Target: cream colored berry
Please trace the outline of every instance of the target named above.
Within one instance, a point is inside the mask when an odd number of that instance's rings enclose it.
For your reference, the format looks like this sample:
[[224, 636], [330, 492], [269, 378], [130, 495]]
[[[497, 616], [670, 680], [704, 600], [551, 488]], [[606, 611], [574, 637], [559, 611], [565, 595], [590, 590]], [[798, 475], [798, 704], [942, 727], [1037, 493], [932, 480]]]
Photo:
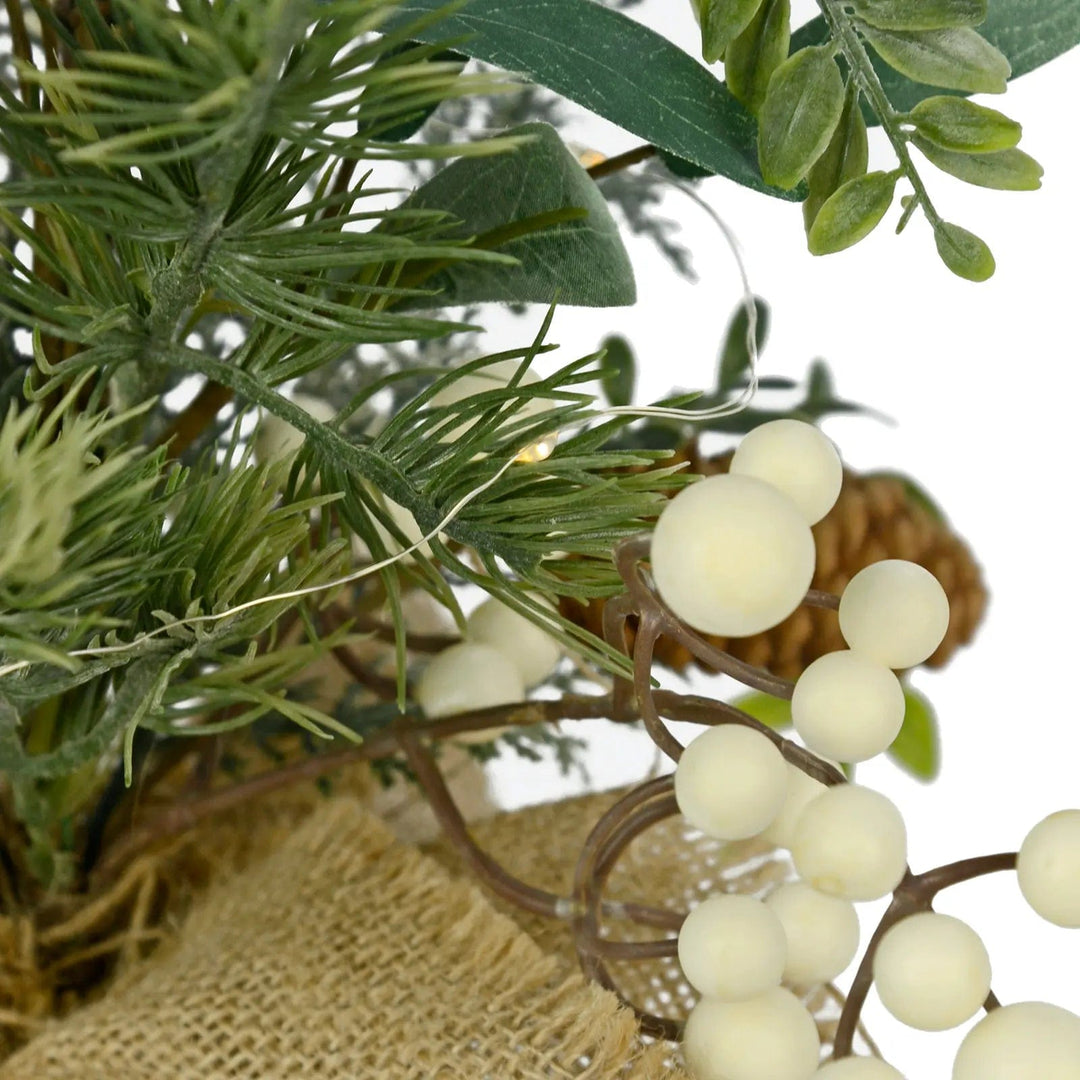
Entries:
[[865, 761], [884, 751], [895, 739], [902, 725], [905, 711], [905, 698], [900, 682], [889, 668], [862, 655], [845, 650], [827, 654], [812, 662], [797, 680], [791, 704], [794, 726], [807, 747], [819, 754], [849, 762]]
[[1017, 880], [1025, 899], [1040, 916], [1057, 925], [1069, 928], [1080, 928], [1080, 809], [1068, 809], [1051, 814], [1030, 831], [1020, 848], [1017, 861]]
[[842, 484], [843, 470], [840, 457], [833, 443], [815, 425], [791, 419], [778, 419], [755, 428], [742, 439], [731, 460], [730, 472], [757, 478], [779, 489], [795, 503], [811, 525], [823, 518], [835, 504]]
[[[469, 640], [488, 645], [504, 653], [518, 669], [526, 686], [533, 686], [543, 681], [554, 671], [562, 655], [561, 647], [557, 641], [528, 618], [495, 598], [490, 598], [478, 606], [467, 619], [466, 635]], [[541, 601], [550, 610], [551, 605]]]
[[904, 1080], [903, 1075], [891, 1065], [878, 1058], [852, 1056], [824, 1063], [814, 1075], [814, 1080]]
[[664, 506], [650, 543], [652, 573], [659, 595], [677, 616], [698, 631], [729, 636], [749, 636], [771, 628], [790, 615], [804, 598], [814, 572], [815, 548], [809, 525], [792, 501], [768, 484], [750, 477], [717, 474], [686, 487]]
[[838, 613], [841, 632], [851, 650], [892, 669], [905, 669], [920, 664], [929, 657], [943, 640], [949, 621], [949, 601], [944, 589], [930, 572], [918, 564], [904, 560], [888, 559], [871, 564], [855, 575], [842, 593]]
[[[254, 446], [255, 460], [262, 464], [287, 457], [291, 457], [301, 449], [305, 440], [304, 434], [284, 420], [272, 414], [264, 414], [260, 420], [254, 436]], [[323, 400], [305, 395], [294, 395], [290, 400], [322, 424], [335, 418], [336, 411]]]
[[[503, 653], [486, 645], [464, 642], [442, 650], [427, 665], [416, 688], [416, 698], [428, 719], [436, 719], [460, 713], [519, 701], [524, 698], [525, 690], [519, 671]], [[490, 731], [460, 734], [460, 741], [488, 741], [495, 735]]]
[[766, 840], [778, 846], [790, 849], [796, 823], [803, 810], [808, 803], [826, 790], [826, 785], [818, 781], [790, 762], [785, 762], [788, 776], [787, 789], [784, 802], [779, 813], [761, 835]]
[[791, 852], [798, 874], [812, 886], [825, 893], [854, 901], [874, 900], [891, 892], [903, 877], [906, 867], [906, 830], [900, 812], [888, 798], [868, 788], [852, 784], [841, 784], [829, 788], [806, 806], [796, 826]]
[[942, 1031], [959, 1025], [975, 1015], [990, 992], [991, 968], [988, 953], [979, 935], [961, 919], [933, 912], [920, 912], [904, 918], [889, 929], [881, 939], [873, 961], [874, 983], [882, 1003], [895, 1017], [911, 1027], [926, 1031]]
[[747, 1000], [779, 985], [784, 967], [787, 947], [784, 932], [778, 917], [760, 901], [749, 896], [729, 894], [710, 897], [691, 911], [681, 927], [678, 938], [678, 957], [687, 981], [702, 995], [725, 1001]]
[[742, 1002], [724, 1002], [704, 997], [693, 1009], [686, 1023], [682, 1045], [683, 1055], [695, 1080], [810, 1080], [817, 1068], [820, 1051], [820, 1043], [816, 1024], [808, 1011], [789, 990], [774, 988], [757, 997]]
[[859, 945], [859, 920], [853, 904], [849, 901], [821, 893], [803, 881], [783, 883], [765, 899], [765, 906], [776, 915], [783, 928], [787, 944], [787, 957], [783, 975], [783, 982], [798, 987], [805, 987], [829, 982], [846, 969], [854, 957]]
[[784, 802], [787, 782], [786, 766], [780, 751], [765, 735], [748, 727], [730, 724], [707, 729], [686, 747], [675, 770], [674, 789], [679, 809], [690, 824], [709, 836], [720, 839], [743, 839], [761, 832], [776, 816]]
[[961, 1044], [954, 1061], [952, 1080], [1080, 1080], [1080, 1018], [1065, 1009], [1043, 1002], [1023, 1002], [1002, 1006], [990, 1012], [970, 1030]]

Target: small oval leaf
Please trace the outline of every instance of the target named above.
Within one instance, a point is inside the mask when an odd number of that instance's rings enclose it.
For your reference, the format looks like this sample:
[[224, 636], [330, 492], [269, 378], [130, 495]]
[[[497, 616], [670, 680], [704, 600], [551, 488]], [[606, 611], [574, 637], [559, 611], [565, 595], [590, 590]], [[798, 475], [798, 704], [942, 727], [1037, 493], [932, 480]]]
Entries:
[[935, 241], [938, 253], [948, 268], [956, 275], [975, 282], [981, 282], [992, 276], [996, 267], [994, 258], [988, 246], [979, 237], [955, 224], [943, 222], [935, 230]]
[[600, 347], [606, 352], [601, 366], [601, 385], [608, 402], [614, 406], [627, 406], [632, 402], [636, 380], [636, 360], [630, 344], [623, 336], [611, 335], [603, 340]]
[[888, 755], [909, 773], [924, 781], [933, 780], [939, 772], [941, 756], [936, 713], [928, 699], [922, 694], [909, 687], [904, 687], [905, 711], [901, 728], [896, 738], [887, 751]]
[[746, 29], [729, 45], [725, 55], [724, 69], [726, 82], [731, 93], [756, 115], [760, 111], [771, 76], [778, 66], [787, 59], [790, 39], [790, 0], [765, 0]]
[[866, 38], [886, 63], [902, 74], [917, 82], [972, 93], [979, 92], [1004, 93], [1011, 70], [1009, 62], [1003, 54], [972, 29], [966, 27], [912, 32], [895, 32], [866, 27], [864, 31]]
[[885, 30], [926, 30], [977, 25], [985, 20], [987, 13], [987, 0], [854, 0], [854, 8], [858, 17], [869, 25]]
[[919, 134], [946, 150], [968, 153], [986, 153], [1014, 148], [1019, 141], [1022, 133], [1021, 125], [998, 111], [974, 103], [967, 99], [951, 96], [933, 96], [920, 101], [910, 112], [909, 118], [917, 127]]
[[876, 226], [888, 210], [893, 198], [897, 177], [896, 173], [873, 172], [846, 182], [824, 202], [808, 234], [808, 248], [813, 255], [822, 255], [837, 252], [851, 246], [866, 237]]
[[803, 204], [804, 227], [808, 232], [824, 202], [845, 182], [866, 173], [868, 163], [868, 149], [866, 124], [859, 103], [859, 91], [853, 81], [848, 86], [842, 115], [828, 147], [808, 173], [808, 195]]
[[[729, 322], [719, 356], [717, 380], [717, 393], [721, 397], [734, 388], [744, 383], [750, 368], [750, 355], [747, 342], [749, 326], [746, 304], [739, 304]], [[759, 355], [763, 351], [768, 334], [770, 311], [767, 303], [759, 297], [754, 297], [756, 315], [754, 340]]]
[[783, 730], [793, 725], [790, 700], [779, 698], [766, 693], [754, 691], [743, 695], [733, 700], [731, 704], [773, 730]]
[[761, 4], [761, 0], [693, 0], [701, 27], [702, 55], [707, 64], [714, 64], [722, 58], [729, 44], [746, 29]]
[[803, 178], [827, 147], [843, 111], [844, 101], [844, 86], [839, 70], [828, 46], [806, 48], [795, 54], [778, 67], [771, 77], [759, 117], [759, 160], [765, 181], [785, 189], [791, 189]]
[[959, 179], [978, 186], [1000, 190], [1035, 190], [1040, 187], [1043, 170], [1037, 161], [1023, 151], [1014, 148], [990, 153], [960, 153], [943, 149], [925, 139], [915, 136], [912, 141], [932, 164]]

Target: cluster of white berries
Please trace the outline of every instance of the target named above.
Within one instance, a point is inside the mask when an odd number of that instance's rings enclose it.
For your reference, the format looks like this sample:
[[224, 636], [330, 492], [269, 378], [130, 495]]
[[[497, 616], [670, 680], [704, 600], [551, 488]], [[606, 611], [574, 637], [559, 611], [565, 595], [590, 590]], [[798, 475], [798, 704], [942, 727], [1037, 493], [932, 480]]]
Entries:
[[[897, 806], [878, 792], [853, 783], [826, 787], [787, 762], [772, 739], [748, 726], [726, 725], [705, 730], [683, 752], [673, 779], [677, 804], [689, 823], [711, 837], [728, 841], [758, 835], [789, 849], [800, 880], [782, 885], [763, 901], [736, 895], [714, 895], [691, 912], [680, 931], [677, 953], [687, 980], [701, 996], [686, 1024], [682, 1053], [698, 1080], [902, 1080], [899, 1071], [877, 1059], [849, 1058], [819, 1066], [820, 1044], [812, 1016], [791, 990], [831, 981], [849, 965], [859, 948], [859, 923], [853, 903], [886, 897], [901, 882], [907, 867], [907, 833]], [[757, 634], [787, 617], [806, 595], [816, 556], [809, 526], [826, 514], [838, 495], [842, 471], [834, 446], [814, 427], [785, 419], [758, 428], [744, 439], [733, 457], [730, 474], [714, 476], [686, 488], [663, 510], [650, 552], [652, 572], [659, 596], [678, 617], [698, 630], [730, 636]], [[864, 761], [887, 749], [904, 720], [904, 694], [894, 671], [922, 663], [942, 641], [949, 619], [948, 598], [935, 578], [916, 563], [887, 559], [857, 573], [840, 598], [839, 623], [847, 648], [811, 663], [795, 685], [791, 708], [795, 727], [805, 746], [825, 760]], [[958, 919], [928, 911], [904, 917], [885, 932], [874, 955], [873, 976], [882, 1003], [899, 1020], [925, 1032], [953, 1028], [974, 1016], [990, 993], [990, 959], [976, 931]], [[1080, 1018], [1049, 1004], [1023, 1002], [992, 1010], [966, 1037], [955, 1061], [952, 1080], [1080, 1080]], [[1021, 891], [1038, 913], [1063, 926], [1080, 926], [1080, 809], [1053, 815], [1034, 829], [1019, 852], [1018, 875]]]

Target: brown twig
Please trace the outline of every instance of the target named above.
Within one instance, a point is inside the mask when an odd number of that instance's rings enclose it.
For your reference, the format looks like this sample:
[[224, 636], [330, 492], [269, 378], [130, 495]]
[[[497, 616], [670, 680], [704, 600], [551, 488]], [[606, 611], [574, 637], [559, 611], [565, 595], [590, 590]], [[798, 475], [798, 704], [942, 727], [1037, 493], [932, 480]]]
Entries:
[[586, 171], [594, 181], [599, 180], [607, 176], [654, 157], [658, 152], [656, 147], [650, 144], [644, 144], [611, 158], [606, 158], [589, 167]]

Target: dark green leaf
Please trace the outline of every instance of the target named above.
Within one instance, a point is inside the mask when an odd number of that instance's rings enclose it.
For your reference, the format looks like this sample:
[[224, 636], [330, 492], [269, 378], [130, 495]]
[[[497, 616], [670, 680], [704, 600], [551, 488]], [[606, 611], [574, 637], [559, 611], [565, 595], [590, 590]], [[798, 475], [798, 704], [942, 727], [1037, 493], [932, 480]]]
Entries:
[[702, 55], [706, 63], [713, 64], [723, 57], [728, 46], [748, 25], [760, 6], [762, 0], [695, 0], [701, 31]]
[[[443, 169], [405, 201], [404, 209], [443, 209], [459, 220], [450, 235], [461, 238], [476, 236], [483, 245], [520, 260], [515, 267], [480, 264], [447, 266], [423, 283], [441, 292], [423, 304], [447, 305], [489, 301], [524, 301], [591, 306], [627, 305], [634, 302], [635, 290], [631, 265], [605, 201], [596, 186], [549, 124], [529, 124], [513, 130], [511, 134], [531, 138], [514, 152], [485, 157], [464, 158]], [[530, 222], [539, 223], [552, 213], [575, 207], [587, 212], [576, 219], [532, 231]]]
[[[720, 354], [718, 367], [717, 390], [720, 398], [744, 381], [749, 374], [750, 354], [747, 347], [748, 329], [748, 314], [745, 304], [739, 304], [729, 322]], [[763, 350], [768, 333], [770, 311], [767, 303], [759, 297], [755, 297], [756, 321], [755, 340], [758, 354]]]
[[868, 161], [868, 148], [866, 124], [859, 106], [859, 90], [852, 81], [848, 86], [841, 118], [825, 151], [814, 165], [808, 176], [809, 193], [803, 204], [804, 226], [808, 232], [824, 202], [842, 184], [866, 173]]
[[727, 84], [734, 96], [756, 114], [760, 109], [772, 74], [781, 63], [787, 59], [790, 39], [790, 0], [765, 0], [747, 27], [726, 49], [724, 68]]
[[975, 26], [983, 22], [987, 14], [987, 0], [854, 0], [853, 6], [858, 17], [869, 25], [886, 30], [926, 30], [965, 26]]
[[817, 255], [834, 253], [851, 246], [863, 239], [874, 229], [891, 205], [897, 178], [895, 174], [876, 171], [846, 182], [824, 203], [808, 233], [808, 246], [811, 253]]
[[943, 222], [935, 231], [935, 241], [938, 252], [943, 261], [952, 272], [965, 279], [977, 282], [987, 280], [995, 272], [995, 261], [989, 247], [979, 237], [957, 225]]
[[949, 96], [934, 96], [919, 102], [908, 116], [916, 126], [920, 134], [946, 150], [971, 153], [985, 153], [1009, 149], [1016, 146], [1022, 134], [1021, 125], [998, 111], [974, 103], [964, 98]]
[[961, 91], [996, 93], [1004, 92], [1010, 75], [1010, 67], [1007, 58], [973, 29], [962, 27], [939, 30], [898, 32], [865, 28], [865, 36], [881, 58], [897, 71], [914, 81]]
[[[617, 11], [589, 0], [547, 0], [543, 3], [506, 3], [501, 0], [472, 0], [417, 35], [427, 42], [454, 41], [455, 46], [476, 58], [532, 80], [581, 105], [664, 150], [712, 173], [726, 176], [741, 184], [774, 195], [782, 194], [764, 183], [757, 168], [754, 119], [713, 75], [667, 39]], [[404, 0], [388, 23], [387, 28], [406, 26], [419, 17], [445, 9], [445, 0]]]
[[952, 175], [971, 184], [1001, 190], [1036, 190], [1041, 186], [1042, 168], [1034, 159], [1021, 150], [1014, 148], [988, 153], [962, 153], [946, 150], [925, 139], [915, 136], [912, 141], [933, 165]]
[[790, 700], [779, 698], [768, 694], [755, 691], [741, 696], [732, 701], [731, 704], [773, 730], [783, 730], [793, 725]]
[[769, 182], [784, 188], [792, 188], [804, 177], [826, 148], [842, 114], [844, 102], [844, 86], [839, 70], [829, 47], [815, 47], [799, 51], [778, 67], [771, 78], [760, 115], [759, 158], [763, 174]]
[[940, 768], [940, 748], [937, 717], [931, 704], [924, 695], [910, 687], [905, 687], [905, 713], [901, 730], [887, 752], [889, 756], [908, 772], [920, 779], [928, 781], [936, 777]]
[[606, 354], [602, 363], [602, 372], [601, 385], [608, 402], [615, 406], [625, 406], [630, 404], [632, 400], [636, 381], [636, 362], [631, 346], [624, 337], [613, 335], [606, 338], [601, 345]]

